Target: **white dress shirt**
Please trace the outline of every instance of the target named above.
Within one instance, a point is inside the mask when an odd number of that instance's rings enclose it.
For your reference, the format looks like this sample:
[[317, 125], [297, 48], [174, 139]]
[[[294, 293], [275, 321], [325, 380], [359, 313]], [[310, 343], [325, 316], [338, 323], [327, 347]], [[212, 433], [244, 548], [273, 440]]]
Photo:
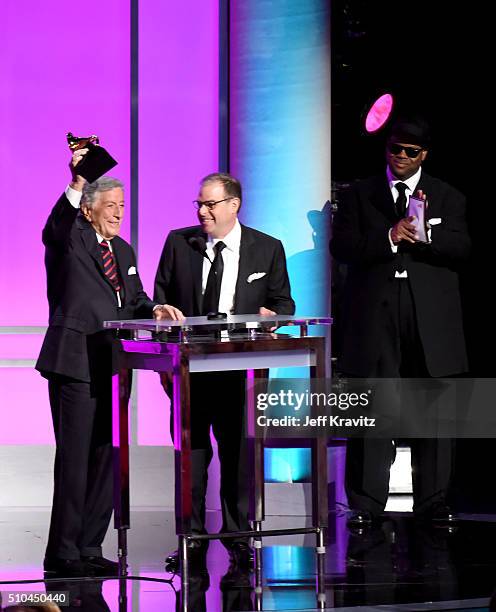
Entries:
[[241, 237], [241, 226], [237, 218], [233, 229], [222, 239], [213, 238], [209, 236], [206, 245], [206, 254], [208, 258], [203, 258], [202, 281], [202, 296], [205, 292], [212, 261], [215, 257], [214, 246], [221, 241], [227, 246], [221, 251], [224, 267], [223, 272], [218, 311], [230, 314], [233, 312], [236, 287], [238, 275]]
[[72, 188], [68, 185], [65, 190], [65, 194], [70, 204], [75, 208], [79, 209], [82, 196], [82, 192], [76, 190]]

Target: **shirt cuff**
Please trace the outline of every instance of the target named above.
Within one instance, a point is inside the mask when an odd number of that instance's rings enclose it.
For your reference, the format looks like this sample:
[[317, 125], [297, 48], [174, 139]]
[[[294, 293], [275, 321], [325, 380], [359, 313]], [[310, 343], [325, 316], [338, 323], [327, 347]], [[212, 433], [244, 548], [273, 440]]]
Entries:
[[392, 228], [391, 228], [388, 233], [388, 238], [390, 243], [391, 249], [393, 253], [397, 253], [398, 249], [398, 245], [395, 245], [392, 240], [391, 237]]
[[65, 190], [65, 194], [70, 204], [75, 208], [79, 209], [82, 196], [82, 192], [76, 190], [72, 188], [68, 185]]

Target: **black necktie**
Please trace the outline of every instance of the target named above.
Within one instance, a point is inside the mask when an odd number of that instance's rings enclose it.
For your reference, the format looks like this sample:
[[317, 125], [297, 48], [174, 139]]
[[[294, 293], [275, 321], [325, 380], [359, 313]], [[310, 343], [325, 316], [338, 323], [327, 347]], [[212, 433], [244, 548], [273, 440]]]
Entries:
[[396, 200], [395, 205], [395, 209], [396, 213], [399, 218], [403, 218], [405, 216], [407, 199], [405, 191], [409, 187], [405, 183], [399, 182], [394, 185], [399, 194]]
[[211, 312], [217, 312], [218, 310], [223, 271], [224, 267], [222, 252], [226, 245], [220, 240], [214, 247], [215, 256], [210, 268], [203, 300], [202, 314], [206, 315]]

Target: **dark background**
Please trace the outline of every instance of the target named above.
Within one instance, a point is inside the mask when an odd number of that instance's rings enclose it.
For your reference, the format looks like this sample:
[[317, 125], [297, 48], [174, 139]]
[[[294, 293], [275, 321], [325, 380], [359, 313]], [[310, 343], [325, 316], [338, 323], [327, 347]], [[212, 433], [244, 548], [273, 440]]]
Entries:
[[[365, 135], [362, 127], [364, 110], [376, 97], [389, 90], [396, 98], [395, 112], [415, 112], [423, 114], [430, 123], [432, 131], [432, 146], [424, 166], [425, 171], [450, 183], [467, 196], [467, 217], [473, 245], [471, 258], [461, 273], [461, 288], [471, 377], [496, 377], [496, 335], [494, 322], [496, 307], [494, 292], [495, 271], [493, 215], [496, 175], [493, 162], [495, 107], [490, 90], [493, 86], [493, 49], [496, 36], [490, 29], [492, 23], [488, 9], [481, 3], [464, 3], [425, 1], [409, 2], [346, 0], [333, 0], [331, 22], [332, 83], [332, 172], [336, 185], [385, 171], [383, 134]], [[492, 464], [496, 443], [489, 441], [459, 441], [457, 454], [456, 487], [460, 509], [476, 511], [496, 510], [494, 495], [488, 491], [487, 466]], [[339, 295], [333, 294], [334, 316], [339, 319]], [[339, 277], [332, 280], [334, 292], [339, 291]], [[334, 348], [339, 351], [339, 333]]]

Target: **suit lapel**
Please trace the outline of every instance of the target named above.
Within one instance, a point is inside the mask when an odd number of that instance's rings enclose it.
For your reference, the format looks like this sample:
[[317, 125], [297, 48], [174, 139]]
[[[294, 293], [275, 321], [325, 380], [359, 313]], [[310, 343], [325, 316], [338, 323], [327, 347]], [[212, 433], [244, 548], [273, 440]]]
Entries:
[[[115, 258], [119, 275], [123, 288], [120, 292], [122, 303], [124, 304], [126, 295], [129, 295], [128, 288], [128, 276], [127, 272], [129, 268], [130, 261], [128, 255], [127, 249], [123, 248], [125, 244], [122, 240], [114, 239], [111, 241], [113, 253]], [[108, 283], [111, 285], [110, 281], [105, 277]]]
[[[398, 220], [394, 206], [394, 200], [386, 177], [380, 176], [377, 180], [371, 192], [370, 201], [374, 207], [380, 210], [394, 225]], [[436, 191], [434, 181], [423, 171], [420, 180], [414, 190], [414, 195], [420, 188], [427, 196], [427, 200], [429, 204], [430, 197], [435, 201]], [[429, 208], [431, 217], [433, 211]]]
[[[191, 273], [193, 281], [193, 298], [197, 313], [201, 315], [202, 309], [202, 288], [203, 262], [204, 258], [203, 254], [196, 250], [190, 245], [190, 259]], [[201, 237], [206, 240], [207, 238], [200, 229], [191, 237]]]
[[101, 252], [96, 235], [95, 231], [91, 225], [82, 219], [78, 219], [78, 225], [81, 230], [81, 235], [84, 246], [88, 252], [95, 261], [104, 278], [105, 277]]
[[438, 197], [437, 199], [438, 192], [436, 184], [429, 175], [422, 171], [421, 177], [419, 182], [414, 191], [421, 190], [426, 196], [427, 204], [426, 215], [426, 219], [438, 216], [439, 213], [436, 214], [436, 208], [438, 205]]
[[374, 207], [378, 209], [392, 222], [396, 223], [397, 219], [395, 210], [393, 197], [386, 177], [378, 177], [375, 187], [370, 196], [370, 200]]
[[246, 300], [245, 297], [248, 286], [246, 281], [252, 269], [253, 261], [255, 261], [255, 255], [254, 248], [255, 240], [249, 231], [245, 226], [241, 225], [241, 233], [240, 252], [238, 272], [234, 303], [234, 312], [236, 313], [238, 309], [242, 309]]
[[86, 250], [95, 261], [104, 281], [112, 291], [113, 295], [115, 293], [112, 285], [104, 273], [103, 263], [101, 251], [94, 228], [88, 222], [83, 219], [79, 218], [77, 224], [81, 232], [81, 237]]

